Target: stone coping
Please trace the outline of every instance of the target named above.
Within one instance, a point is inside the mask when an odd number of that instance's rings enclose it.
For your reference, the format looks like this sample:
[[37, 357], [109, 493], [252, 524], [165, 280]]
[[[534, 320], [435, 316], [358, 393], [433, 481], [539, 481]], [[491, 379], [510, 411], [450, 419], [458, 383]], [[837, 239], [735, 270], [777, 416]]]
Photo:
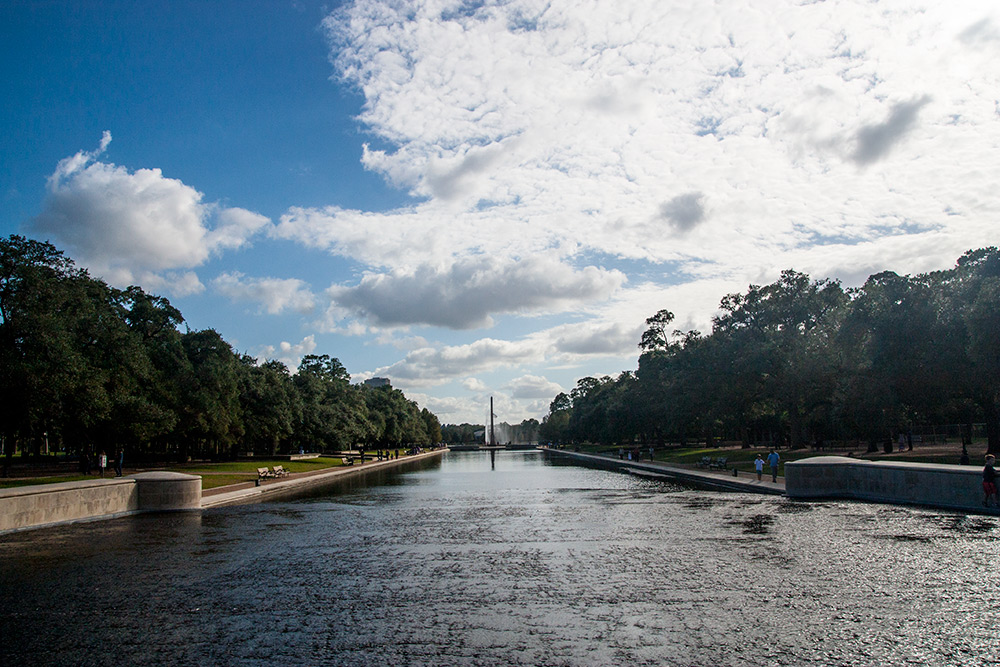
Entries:
[[3, 489], [0, 489], [0, 499], [43, 494], [48, 493], [56, 493], [74, 490], [126, 484], [134, 484], [135, 480], [130, 477], [97, 478], [93, 479], [20, 486]]
[[414, 455], [406, 455], [398, 459], [368, 462], [351, 466], [342, 466], [310, 473], [297, 473], [285, 478], [268, 481], [260, 485], [228, 491], [216, 491], [203, 494], [201, 504], [202, 509], [227, 505], [260, 501], [270, 496], [293, 492], [311, 486], [326, 483], [338, 477], [361, 474], [371, 471], [393, 467], [415, 461], [443, 455], [448, 449], [436, 449]]
[[706, 489], [725, 491], [737, 491], [773, 495], [782, 495], [785, 490], [784, 480], [780, 476], [777, 483], [770, 482], [770, 473], [766, 470], [763, 481], [758, 481], [753, 473], [743, 472], [734, 477], [731, 472], [720, 472], [691, 468], [682, 468], [663, 463], [644, 461], [630, 461], [611, 456], [599, 455], [545, 447], [538, 447], [542, 451], [592, 463], [601, 467], [628, 472], [632, 474], [645, 473], [663, 477], [675, 482]]
[[874, 461], [850, 457], [830, 455], [825, 455], [784, 462], [785, 466], [865, 466], [888, 469], [932, 471], [945, 474], [966, 475], [972, 472], [978, 473], [982, 471], [982, 465], [961, 465], [902, 461], [880, 460]]
[[897, 461], [870, 461], [838, 456], [817, 456], [785, 463], [786, 492], [789, 497], [805, 499], [840, 498], [874, 502], [913, 505], [957, 510], [969, 513], [997, 514], [996, 506], [983, 506], [982, 471], [981, 466]]

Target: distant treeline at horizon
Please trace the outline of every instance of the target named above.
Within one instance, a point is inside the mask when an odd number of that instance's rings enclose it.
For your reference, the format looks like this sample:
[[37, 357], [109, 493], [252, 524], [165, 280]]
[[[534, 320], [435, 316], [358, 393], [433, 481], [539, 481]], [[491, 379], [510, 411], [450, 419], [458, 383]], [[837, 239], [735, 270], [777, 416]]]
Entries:
[[351, 385], [349, 373], [337, 359], [324, 355], [306, 355], [293, 375], [281, 361], [258, 362], [254, 357], [238, 353], [213, 329], [180, 332], [184, 316], [165, 299], [133, 286], [121, 291], [89, 276], [53, 245], [14, 235], [0, 240], [0, 431], [6, 461], [16, 448], [38, 454], [43, 445], [75, 453], [124, 450], [130, 458], [233, 457], [248, 450], [260, 454], [349, 449], [358, 444], [389, 447], [440, 442], [441, 436], [439, 419], [390, 386]]
[[709, 333], [670, 330], [673, 314], [664, 308], [647, 319], [637, 370], [611, 376], [581, 378], [572, 392], [557, 394], [540, 428], [541, 440], [564, 443], [590, 442], [615, 445], [639, 442], [739, 441], [746, 445], [820, 446], [831, 441], [868, 443], [870, 449], [933, 424], [963, 424], [963, 443], [970, 440], [972, 423], [985, 423], [989, 452], [1000, 453], [1000, 252], [995, 246], [965, 252], [952, 269], [910, 276], [887, 271], [871, 275], [862, 287], [845, 289], [836, 280], [811, 280], [808, 275], [787, 269], [776, 282], [723, 297]]

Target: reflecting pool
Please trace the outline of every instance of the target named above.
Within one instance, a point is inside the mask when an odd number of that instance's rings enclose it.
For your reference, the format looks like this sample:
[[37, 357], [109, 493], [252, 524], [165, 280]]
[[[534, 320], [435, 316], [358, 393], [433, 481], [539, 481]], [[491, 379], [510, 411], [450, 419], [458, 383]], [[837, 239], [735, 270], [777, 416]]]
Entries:
[[492, 465], [487, 453], [455, 453], [396, 472], [372, 473], [298, 498], [184, 514], [146, 515], [0, 536], [0, 665], [532, 665], [979, 665], [1000, 658], [996, 633], [1000, 595], [993, 577], [999, 551], [997, 518], [856, 502], [798, 502], [772, 496], [697, 491], [656, 481], [571, 465], [541, 452], [501, 452]]

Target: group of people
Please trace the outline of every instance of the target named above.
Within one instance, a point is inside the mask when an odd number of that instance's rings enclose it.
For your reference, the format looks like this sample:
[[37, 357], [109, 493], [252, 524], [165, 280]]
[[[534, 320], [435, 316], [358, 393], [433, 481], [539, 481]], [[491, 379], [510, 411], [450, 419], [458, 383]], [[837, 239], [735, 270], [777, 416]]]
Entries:
[[399, 450], [397, 449], [392, 452], [388, 450], [384, 450], [378, 449], [376, 453], [378, 461], [387, 460], [393, 460], [399, 458]]
[[[637, 447], [627, 450], [620, 447], [618, 451], [618, 455], [620, 460], [638, 461], [641, 460], [641, 449]], [[649, 459], [651, 462], [654, 458], [654, 448], [650, 445], [648, 452]]]
[[[766, 461], [770, 468], [772, 475], [772, 482], [777, 482], [778, 470], [780, 458], [776, 450], [772, 449], [769, 454]], [[760, 454], [757, 454], [754, 463], [758, 481], [762, 481], [765, 460], [762, 458]]]
[[[86, 475], [90, 475], [95, 464], [99, 472], [100, 477], [104, 477], [105, 471], [108, 467], [109, 461], [107, 454], [103, 450], [98, 453], [92, 461], [89, 453], [85, 451], [81, 454], [80, 461], [80, 469], [82, 474]], [[121, 477], [124, 457], [123, 450], [118, 449], [115, 454], [112, 464], [115, 471], [115, 477]]]

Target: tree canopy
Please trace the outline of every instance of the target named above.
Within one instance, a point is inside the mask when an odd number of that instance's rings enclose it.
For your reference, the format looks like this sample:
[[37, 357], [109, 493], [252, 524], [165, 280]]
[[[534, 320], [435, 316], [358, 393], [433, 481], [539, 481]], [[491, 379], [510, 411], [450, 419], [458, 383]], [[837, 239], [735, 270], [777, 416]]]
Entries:
[[8, 455], [17, 447], [37, 453], [43, 442], [73, 452], [125, 450], [130, 457], [230, 457], [244, 451], [267, 454], [349, 448], [366, 444], [427, 444], [441, 440], [440, 425], [435, 416], [389, 386], [376, 389], [351, 384], [350, 375], [338, 359], [325, 355], [307, 355], [294, 374], [279, 361], [260, 361], [237, 353], [215, 330], [182, 331], [183, 315], [166, 300], [133, 286], [121, 291], [89, 276], [51, 244], [16, 236], [0, 239], [0, 435]]
[[641, 337], [638, 368], [615, 377], [581, 378], [571, 393], [556, 396], [541, 427], [544, 439], [563, 442], [627, 443], [722, 439], [799, 446], [833, 440], [856, 440], [876, 444], [925, 425], [985, 423], [989, 452], [1000, 452], [1000, 250], [990, 247], [966, 252], [951, 270], [908, 276], [885, 271], [871, 276], [861, 288], [845, 289], [835, 280], [813, 280], [805, 274], [786, 269], [777, 281], [723, 297], [709, 333], [666, 331], [674, 315], [662, 308], [645, 321], [648, 327]]

